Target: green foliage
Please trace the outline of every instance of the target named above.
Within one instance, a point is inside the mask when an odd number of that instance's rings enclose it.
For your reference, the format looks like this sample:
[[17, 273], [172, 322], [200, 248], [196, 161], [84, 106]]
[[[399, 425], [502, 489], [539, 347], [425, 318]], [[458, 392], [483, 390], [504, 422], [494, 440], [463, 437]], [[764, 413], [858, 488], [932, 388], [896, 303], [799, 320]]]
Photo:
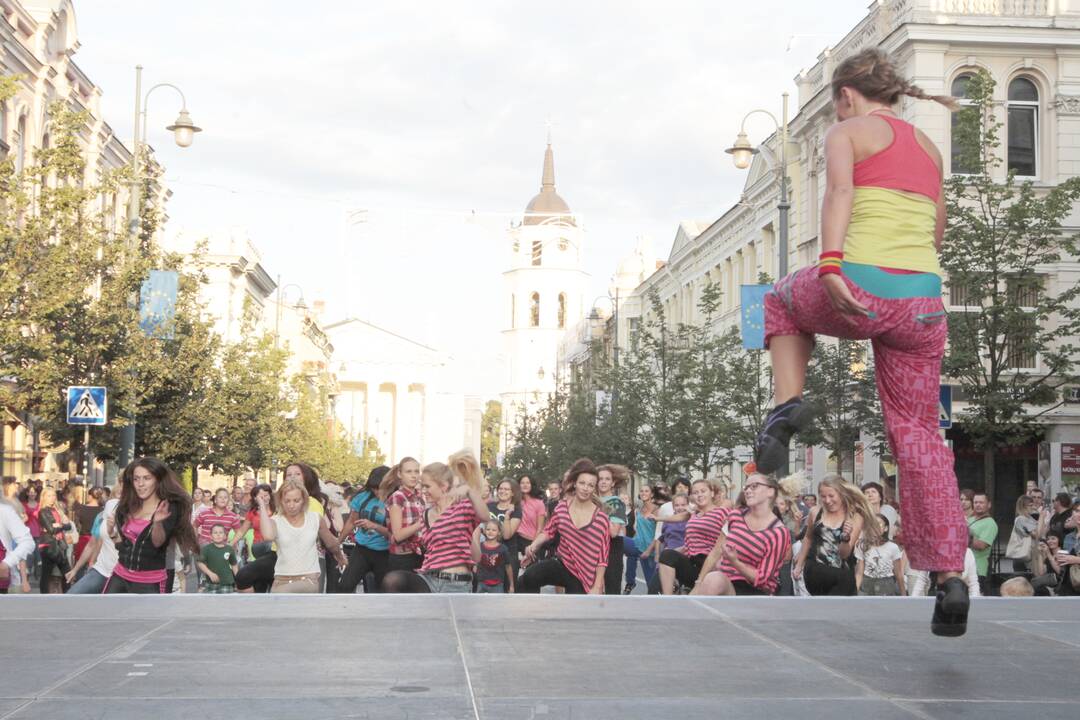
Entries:
[[[957, 115], [954, 144], [959, 150], [959, 164], [968, 174], [954, 175], [945, 183], [948, 224], [940, 256], [955, 302], [965, 309], [949, 315], [950, 339], [943, 372], [960, 387], [970, 406], [957, 418], [977, 447], [984, 450], [986, 490], [993, 493], [995, 449], [1028, 441], [1039, 433], [1041, 418], [1061, 405], [1063, 386], [1077, 384], [1078, 335], [1080, 328], [1079, 286], [1051, 283], [1045, 268], [1078, 255], [1077, 236], [1064, 232], [1062, 227], [1080, 198], [1080, 178], [1071, 178], [1049, 190], [1035, 187], [1031, 181], [1017, 183], [1013, 171], [1002, 175], [1001, 124], [994, 115], [994, 82], [986, 72], [980, 72], [967, 84], [968, 105]], [[1027, 366], [1037, 356], [1039, 365], [1016, 372], [1017, 366]]]
[[502, 408], [499, 401], [491, 400], [486, 404], [481, 423], [481, 452], [480, 463], [483, 468], [487, 469], [496, 468], [500, 441], [502, 418], [501, 420]]

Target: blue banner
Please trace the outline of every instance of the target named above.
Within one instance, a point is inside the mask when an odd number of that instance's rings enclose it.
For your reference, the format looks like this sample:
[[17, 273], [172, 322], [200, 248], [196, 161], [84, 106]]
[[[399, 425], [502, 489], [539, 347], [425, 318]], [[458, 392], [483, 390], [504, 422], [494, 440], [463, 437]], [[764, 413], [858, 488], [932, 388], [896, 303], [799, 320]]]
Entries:
[[140, 297], [140, 314], [139, 325], [145, 334], [166, 339], [173, 339], [172, 322], [175, 314], [178, 286], [178, 272], [151, 270], [148, 278], [142, 285]]
[[773, 285], [742, 285], [740, 298], [741, 308], [741, 333], [744, 349], [763, 349], [765, 345], [765, 326], [764, 297], [766, 293], [772, 289]]

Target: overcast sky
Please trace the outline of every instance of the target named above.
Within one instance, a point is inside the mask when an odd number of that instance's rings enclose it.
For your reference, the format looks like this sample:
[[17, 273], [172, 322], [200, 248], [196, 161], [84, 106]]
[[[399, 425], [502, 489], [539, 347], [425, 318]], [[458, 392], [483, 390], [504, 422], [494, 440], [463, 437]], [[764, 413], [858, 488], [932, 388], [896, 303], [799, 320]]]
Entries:
[[[487, 395], [498, 393], [502, 290], [507, 224], [539, 189], [547, 121], [553, 125], [557, 188], [587, 227], [586, 264], [597, 296], [639, 234], [652, 237], [658, 256], [665, 259], [680, 219], [713, 220], [738, 199], [744, 177], [725, 154], [746, 111], [763, 106], [779, 116], [782, 91], [797, 93], [792, 78], [865, 16], [868, 0], [809, 3], [769, 0], [751, 3], [699, 2], [391, 2], [191, 0], [180, 4], [137, 0], [76, 0], [75, 9], [81, 47], [74, 59], [103, 90], [104, 117], [123, 138], [131, 138], [135, 63], [144, 65], [144, 87], [167, 81], [183, 88], [193, 120], [205, 129], [190, 149], [178, 150], [165, 130], [179, 110], [179, 98], [161, 89], [149, 103], [150, 141], [167, 170], [165, 181], [173, 191], [166, 232], [234, 229], [247, 233], [261, 250], [266, 271], [302, 288], [307, 302], [324, 299], [330, 322], [352, 314], [465, 358], [465, 390]], [[747, 126], [754, 143], [773, 129], [760, 115]], [[348, 226], [346, 216], [353, 210], [367, 210], [367, 223]]]

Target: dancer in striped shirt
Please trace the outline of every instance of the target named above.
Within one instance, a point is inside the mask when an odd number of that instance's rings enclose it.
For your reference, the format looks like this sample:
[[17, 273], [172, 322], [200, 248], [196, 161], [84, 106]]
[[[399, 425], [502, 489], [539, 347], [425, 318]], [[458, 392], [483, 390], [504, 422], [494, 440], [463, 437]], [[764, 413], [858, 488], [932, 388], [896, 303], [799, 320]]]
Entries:
[[388, 573], [383, 580], [383, 592], [396, 593], [426, 593], [430, 592], [469, 593], [472, 588], [472, 568], [477, 559], [473, 552], [473, 537], [479, 527], [490, 515], [481, 494], [481, 486], [484, 481], [476, 458], [469, 451], [461, 451], [450, 457], [448, 464], [432, 463], [424, 467], [421, 473], [422, 488], [432, 504], [424, 510], [422, 520], [425, 528], [423, 536], [423, 563], [418, 572], [406, 570], [395, 570]]
[[[607, 567], [610, 544], [610, 525], [607, 514], [603, 510], [596, 492], [598, 476], [596, 467], [590, 459], [584, 458], [574, 462], [563, 483], [562, 500], [556, 505], [545, 527], [526, 549], [523, 564], [526, 568], [518, 584], [521, 593], [538, 593], [543, 586], [551, 585], [564, 587], [567, 594], [602, 594], [604, 587], [604, 573]], [[550, 539], [557, 539], [559, 543], [556, 557], [536, 562], [536, 555], [542, 545]]]
[[[691, 497], [698, 509], [688, 520], [685, 534], [686, 544], [684, 550], [664, 550], [659, 557], [659, 571], [661, 591], [664, 595], [673, 595], [676, 578], [685, 588], [692, 588], [708, 555], [722, 536], [722, 529], [727, 518], [728, 510], [715, 504], [717, 486], [706, 480], [697, 480], [692, 484]], [[675, 515], [665, 519], [668, 523], [687, 519], [685, 515]]]
[[[790, 533], [774, 510], [777, 498], [788, 493], [773, 477], [753, 473], [747, 480], [739, 499], [737, 508], [728, 510], [726, 520], [727, 529], [706, 558], [692, 593], [696, 595], [770, 595], [775, 593], [779, 580], [779, 569], [791, 554]], [[792, 478], [793, 492], [802, 484], [798, 478]]]

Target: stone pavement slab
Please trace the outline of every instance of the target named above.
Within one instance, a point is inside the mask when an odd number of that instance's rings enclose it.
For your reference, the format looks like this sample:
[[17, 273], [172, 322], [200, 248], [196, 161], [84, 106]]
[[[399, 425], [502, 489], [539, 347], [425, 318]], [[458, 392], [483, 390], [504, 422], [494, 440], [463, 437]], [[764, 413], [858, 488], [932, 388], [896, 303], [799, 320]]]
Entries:
[[377, 718], [598, 720], [798, 717], [802, 720], [851, 717], [991, 720], [1035, 712], [1040, 719], [1080, 717], [1072, 670], [1080, 666], [1080, 599], [984, 599], [976, 600], [968, 636], [957, 640], [936, 638], [929, 634], [929, 598], [753, 598], [505, 596], [180, 596], [17, 596], [0, 599], [0, 719], [133, 718]]

